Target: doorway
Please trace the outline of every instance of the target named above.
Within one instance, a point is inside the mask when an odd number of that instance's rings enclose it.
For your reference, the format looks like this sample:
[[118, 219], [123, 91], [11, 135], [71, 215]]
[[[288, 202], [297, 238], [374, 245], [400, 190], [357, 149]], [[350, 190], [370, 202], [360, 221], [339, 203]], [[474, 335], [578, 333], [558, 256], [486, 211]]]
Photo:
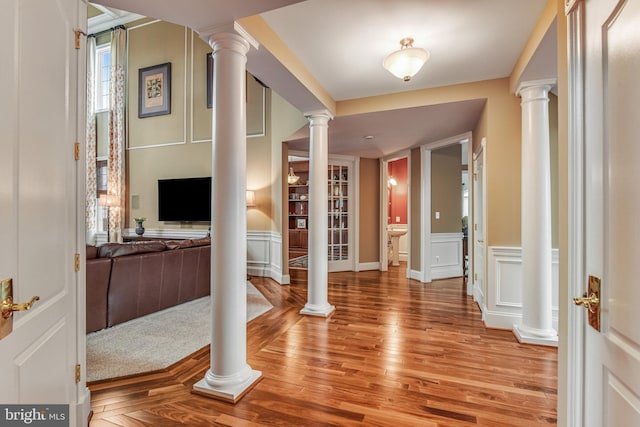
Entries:
[[[465, 274], [470, 274], [470, 268], [465, 271], [464, 240], [464, 212], [463, 205], [465, 201], [462, 183], [463, 170], [467, 169], [472, 160], [471, 152], [468, 148], [472, 145], [471, 132], [462, 134], [420, 146], [420, 202], [419, 235], [420, 267], [412, 272], [412, 278], [425, 282], [430, 282], [435, 279], [461, 277]], [[468, 266], [472, 268], [473, 258], [473, 247], [468, 245]], [[466, 199], [470, 206], [473, 204], [473, 193], [469, 192]], [[471, 286], [467, 283], [466, 293], [470, 294]], [[438, 185], [447, 181], [447, 186]], [[473, 218], [467, 218], [468, 222], [472, 222]]]
[[410, 153], [406, 151], [381, 160], [380, 165], [381, 170], [380, 205], [380, 271], [387, 271], [390, 265], [398, 267], [401, 262], [406, 262], [407, 276], [409, 278], [410, 242], [410, 220], [409, 216], [410, 208]]

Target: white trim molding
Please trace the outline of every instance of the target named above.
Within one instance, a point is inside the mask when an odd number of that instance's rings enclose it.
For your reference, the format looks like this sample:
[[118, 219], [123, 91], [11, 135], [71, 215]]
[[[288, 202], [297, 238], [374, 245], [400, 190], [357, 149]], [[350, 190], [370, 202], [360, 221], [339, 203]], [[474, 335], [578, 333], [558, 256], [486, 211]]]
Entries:
[[462, 240], [464, 236], [462, 232], [458, 233], [431, 233], [431, 243], [430, 266], [433, 280], [456, 277], [461, 277], [463, 272]]
[[[196, 239], [207, 237], [209, 231], [202, 229], [145, 229], [144, 236], [145, 237], [173, 240]], [[123, 238], [133, 238], [137, 237], [134, 228], [123, 229]]]
[[[483, 312], [483, 318], [487, 327], [511, 330], [515, 324], [520, 326], [522, 317], [522, 298], [523, 292], [522, 285], [522, 251], [520, 247], [503, 247], [489, 246], [488, 251], [487, 294], [485, 299], [486, 305], [479, 306]], [[558, 249], [552, 249], [552, 311], [553, 327], [558, 328], [558, 299], [559, 295], [558, 284], [558, 274], [559, 256]]]
[[357, 263], [356, 266], [356, 270], [357, 272], [364, 271], [379, 270], [380, 268], [380, 262], [367, 262], [365, 263]]

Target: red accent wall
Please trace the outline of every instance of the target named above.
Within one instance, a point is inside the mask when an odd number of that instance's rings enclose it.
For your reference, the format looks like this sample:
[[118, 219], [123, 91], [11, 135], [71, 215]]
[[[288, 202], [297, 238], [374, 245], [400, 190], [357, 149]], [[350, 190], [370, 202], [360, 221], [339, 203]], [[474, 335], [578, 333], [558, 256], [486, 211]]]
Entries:
[[[388, 163], [388, 175], [394, 177], [397, 182], [397, 186], [388, 186], [389, 192], [389, 214], [390, 212], [389, 224], [407, 224], [408, 218], [407, 208], [408, 204], [408, 158], [403, 158]], [[399, 217], [399, 223], [395, 218]]]

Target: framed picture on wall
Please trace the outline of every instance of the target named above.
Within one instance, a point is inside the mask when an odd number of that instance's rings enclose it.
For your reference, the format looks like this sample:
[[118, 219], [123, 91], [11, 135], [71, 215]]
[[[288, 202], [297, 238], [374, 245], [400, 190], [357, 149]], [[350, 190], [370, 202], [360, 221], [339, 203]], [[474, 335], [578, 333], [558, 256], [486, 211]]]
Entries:
[[207, 108], [212, 108], [213, 84], [213, 62], [212, 51], [206, 55], [206, 96]]
[[139, 69], [139, 108], [138, 117], [141, 118], [171, 114], [171, 62]]

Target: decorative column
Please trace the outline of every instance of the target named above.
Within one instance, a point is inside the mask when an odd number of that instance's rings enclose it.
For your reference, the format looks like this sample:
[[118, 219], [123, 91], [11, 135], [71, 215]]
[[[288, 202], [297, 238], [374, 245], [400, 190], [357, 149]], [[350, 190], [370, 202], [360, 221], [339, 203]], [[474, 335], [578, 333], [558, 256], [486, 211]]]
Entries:
[[555, 85], [555, 80], [522, 83], [517, 94], [521, 96], [522, 118], [522, 164], [521, 217], [523, 284], [523, 304], [521, 324], [514, 325], [514, 333], [520, 342], [543, 345], [557, 346], [557, 333], [552, 326], [552, 262], [550, 165], [548, 91]]
[[328, 317], [336, 308], [328, 303], [328, 165], [328, 123], [333, 117], [327, 110], [305, 113], [310, 123], [309, 199], [308, 246], [308, 301], [300, 312], [301, 314], [324, 317]]
[[193, 392], [235, 403], [262, 377], [261, 371], [253, 371], [246, 361], [246, 279], [247, 275], [246, 210], [246, 55], [251, 45], [245, 39], [232, 31], [214, 33], [206, 38], [212, 47], [214, 60], [213, 83], [212, 199], [211, 284], [212, 318], [212, 329], [210, 367], [204, 378], [194, 385]]

